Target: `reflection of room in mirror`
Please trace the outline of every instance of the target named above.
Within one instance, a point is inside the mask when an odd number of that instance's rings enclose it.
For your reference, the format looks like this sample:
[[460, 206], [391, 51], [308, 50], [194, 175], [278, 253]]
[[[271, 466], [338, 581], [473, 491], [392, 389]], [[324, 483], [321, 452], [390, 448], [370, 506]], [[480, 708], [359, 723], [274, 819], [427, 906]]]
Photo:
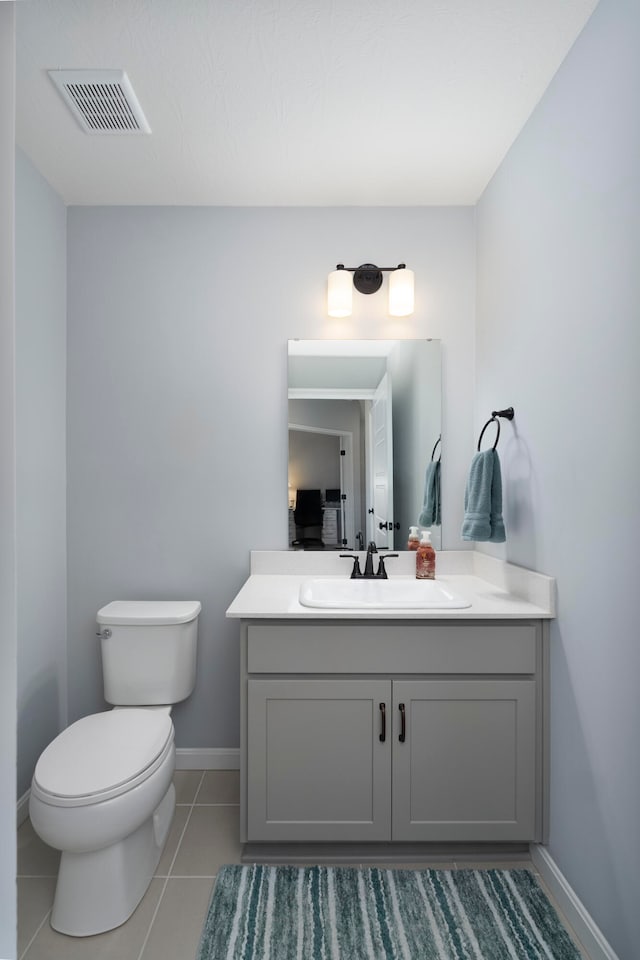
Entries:
[[344, 485], [343, 476], [343, 458], [346, 454], [345, 446], [351, 447], [351, 443], [345, 444], [343, 435], [339, 432], [328, 432], [310, 425], [298, 427], [292, 424], [289, 430], [289, 546], [300, 549], [338, 549], [344, 547], [342, 532], [344, 527], [342, 489]]
[[[356, 549], [373, 539], [379, 548], [404, 549], [409, 525], [418, 523], [424, 500], [426, 471], [435, 442], [441, 433], [441, 371], [440, 340], [350, 341], [289, 341], [288, 389], [289, 403], [289, 546], [298, 549]], [[316, 502], [316, 514], [303, 514], [301, 501]], [[432, 540], [437, 550], [441, 543], [440, 526], [432, 526]], [[296, 510], [299, 520], [315, 520], [306, 526], [296, 521]]]

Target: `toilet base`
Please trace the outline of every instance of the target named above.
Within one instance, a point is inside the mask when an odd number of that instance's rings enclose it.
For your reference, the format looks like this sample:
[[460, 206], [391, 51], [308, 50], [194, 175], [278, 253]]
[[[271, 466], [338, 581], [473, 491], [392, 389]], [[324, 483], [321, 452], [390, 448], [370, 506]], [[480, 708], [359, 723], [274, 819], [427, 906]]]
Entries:
[[154, 813], [126, 838], [100, 850], [83, 853], [62, 852], [50, 924], [54, 930], [70, 936], [89, 936], [105, 932], [121, 925], [131, 916], [148, 888], [165, 844], [175, 809], [175, 787], [171, 784]]

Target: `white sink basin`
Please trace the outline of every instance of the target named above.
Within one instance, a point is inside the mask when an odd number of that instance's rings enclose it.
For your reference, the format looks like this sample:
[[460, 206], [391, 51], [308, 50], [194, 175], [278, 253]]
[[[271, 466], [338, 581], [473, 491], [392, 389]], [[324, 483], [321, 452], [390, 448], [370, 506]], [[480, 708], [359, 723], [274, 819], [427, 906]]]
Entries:
[[444, 609], [463, 608], [471, 606], [470, 602], [457, 594], [441, 581], [394, 578], [383, 580], [359, 579], [316, 578], [304, 581], [300, 586], [299, 601], [304, 606], [318, 608], [393, 609]]

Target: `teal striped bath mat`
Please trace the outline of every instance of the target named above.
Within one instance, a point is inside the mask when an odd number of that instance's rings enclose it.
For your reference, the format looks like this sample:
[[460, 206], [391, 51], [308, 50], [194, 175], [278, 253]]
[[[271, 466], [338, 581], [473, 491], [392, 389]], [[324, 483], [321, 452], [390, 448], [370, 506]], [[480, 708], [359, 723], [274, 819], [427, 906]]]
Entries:
[[199, 949], [198, 960], [580, 960], [580, 956], [532, 874], [525, 870], [402, 870], [267, 866], [224, 866], [218, 875]]

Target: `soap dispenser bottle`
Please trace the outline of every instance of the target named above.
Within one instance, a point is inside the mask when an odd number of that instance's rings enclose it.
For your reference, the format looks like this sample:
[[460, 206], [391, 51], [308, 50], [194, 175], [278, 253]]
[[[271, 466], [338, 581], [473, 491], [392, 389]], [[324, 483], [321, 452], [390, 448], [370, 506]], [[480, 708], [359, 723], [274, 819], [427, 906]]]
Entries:
[[410, 526], [409, 531], [409, 535], [407, 545], [407, 549], [410, 551], [414, 551], [418, 550], [420, 539], [417, 526]]
[[431, 534], [429, 530], [423, 530], [421, 539], [419, 543], [416, 555], [416, 579], [435, 579], [436, 557], [435, 550], [430, 539]]

